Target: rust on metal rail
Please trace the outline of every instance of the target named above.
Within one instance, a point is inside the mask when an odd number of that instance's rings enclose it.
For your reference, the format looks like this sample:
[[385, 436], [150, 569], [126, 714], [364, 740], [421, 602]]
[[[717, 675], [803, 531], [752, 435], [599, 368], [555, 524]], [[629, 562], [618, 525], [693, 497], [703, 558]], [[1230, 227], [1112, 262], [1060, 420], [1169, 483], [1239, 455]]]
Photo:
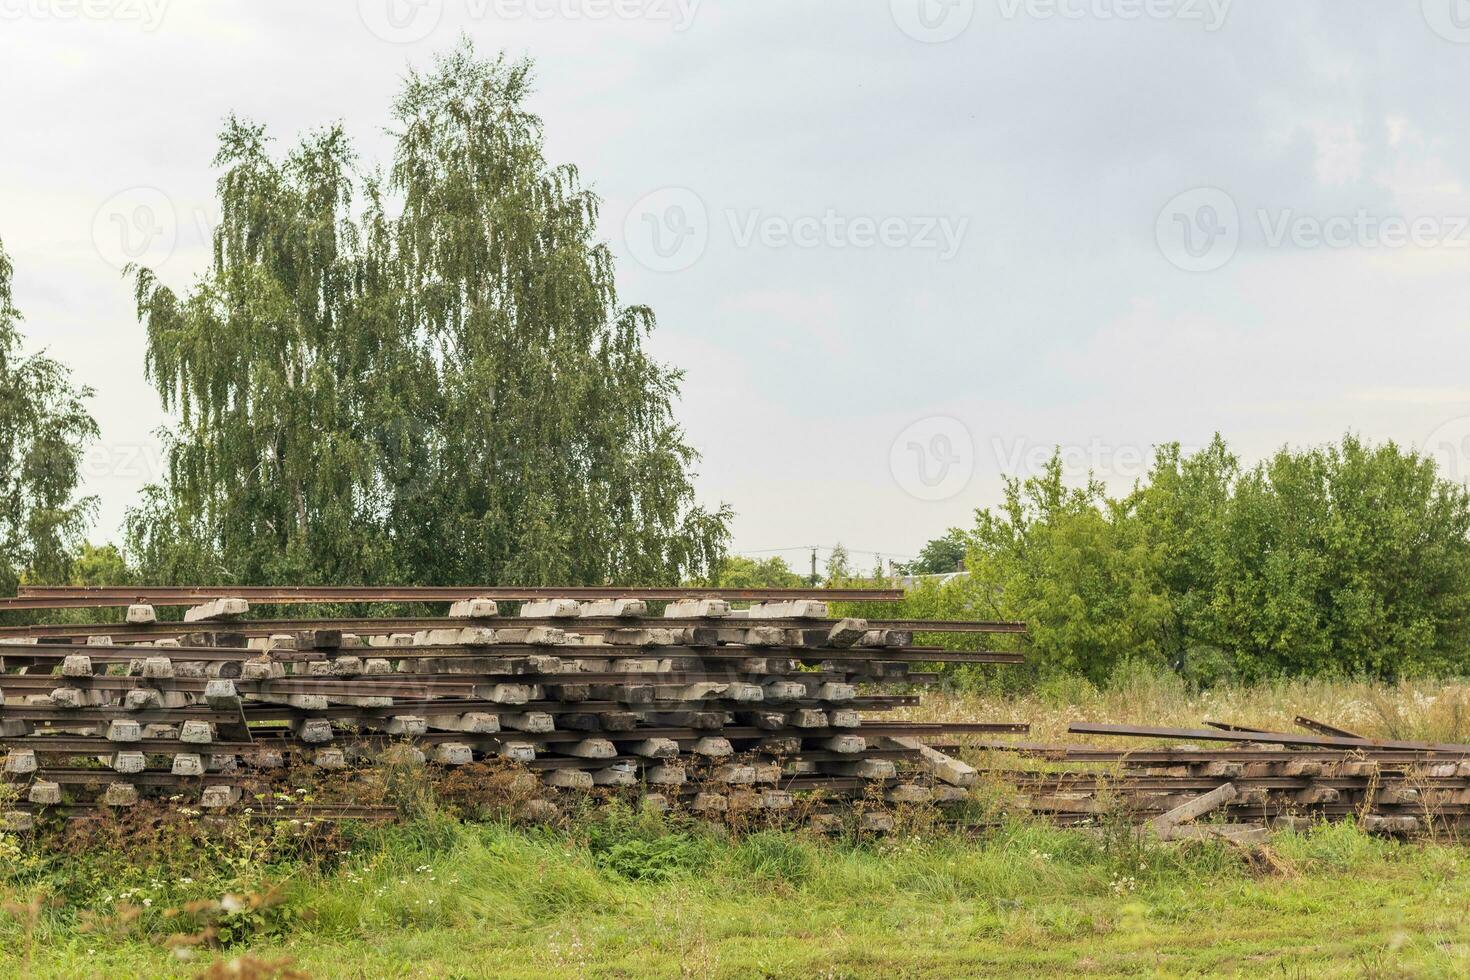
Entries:
[[1263, 732], [1237, 732], [1209, 729], [1188, 729], [1084, 723], [1074, 723], [1067, 728], [1070, 733], [1168, 739], [1241, 742], [1346, 749], [1385, 749], [1470, 754], [1470, 744], [1436, 743]]
[[[134, 638], [174, 637], [209, 631], [254, 637], [308, 630], [334, 629], [366, 636], [435, 629], [480, 626], [519, 628], [541, 626], [570, 629], [577, 632], [623, 629], [635, 624], [652, 625], [652, 621], [602, 617], [559, 618], [541, 617], [504, 617], [473, 619], [438, 617], [399, 618], [287, 619], [201, 623], [103, 624], [48, 624], [0, 627], [0, 638], [47, 638], [99, 636]], [[1021, 623], [976, 621], [867, 620], [869, 629], [932, 633], [981, 633], [1024, 634], [1027, 628]], [[806, 619], [707, 619], [656, 619], [659, 627], [735, 629], [757, 626], [799, 630], [829, 628], [837, 621]]]
[[1324, 735], [1347, 738], [1361, 739], [1363, 737], [1353, 732], [1343, 729], [1303, 716], [1297, 716], [1294, 720], [1295, 724], [1309, 731]]
[[905, 593], [899, 588], [859, 588], [835, 589], [797, 588], [638, 588], [611, 586], [591, 587], [397, 586], [329, 586], [295, 587], [226, 585], [170, 587], [22, 586], [14, 600], [0, 600], [0, 609], [85, 608], [144, 603], [155, 605], [190, 605], [216, 598], [236, 597], [264, 604], [446, 602], [479, 598], [507, 601], [565, 598], [583, 600], [596, 599], [635, 598], [656, 601], [710, 598], [744, 601], [810, 599], [828, 601], [899, 601]]
[[[166, 655], [174, 659], [221, 663], [241, 662], [261, 657], [267, 651], [245, 647], [145, 647], [129, 645], [66, 642], [0, 648], [0, 657], [27, 658], [34, 660], [60, 660], [74, 654], [85, 654], [95, 663], [124, 663], [144, 657]], [[783, 655], [793, 660], [881, 664], [965, 663], [1024, 664], [1024, 654], [998, 651], [956, 651], [925, 647], [882, 648], [773, 645], [759, 649], [768, 656]], [[462, 644], [420, 644], [404, 647], [366, 647], [296, 650], [277, 649], [269, 652], [272, 659], [287, 663], [326, 659], [329, 654], [387, 658], [392, 660], [439, 659], [448, 661], [542, 654], [562, 648], [520, 644], [494, 644], [487, 646], [469, 646]], [[663, 653], [713, 660], [745, 660], [752, 656], [747, 648], [725, 649], [681, 643], [653, 648]], [[612, 646], [608, 649], [640, 650], [645, 648]]]

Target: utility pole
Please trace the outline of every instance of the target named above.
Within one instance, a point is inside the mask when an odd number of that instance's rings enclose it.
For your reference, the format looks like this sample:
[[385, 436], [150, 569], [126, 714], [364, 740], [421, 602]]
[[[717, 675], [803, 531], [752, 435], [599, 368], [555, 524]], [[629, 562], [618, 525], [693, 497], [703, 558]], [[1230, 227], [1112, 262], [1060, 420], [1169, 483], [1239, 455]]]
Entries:
[[811, 556], [811, 568], [810, 583], [812, 587], [816, 586], [818, 581], [817, 572], [817, 548], [813, 545]]

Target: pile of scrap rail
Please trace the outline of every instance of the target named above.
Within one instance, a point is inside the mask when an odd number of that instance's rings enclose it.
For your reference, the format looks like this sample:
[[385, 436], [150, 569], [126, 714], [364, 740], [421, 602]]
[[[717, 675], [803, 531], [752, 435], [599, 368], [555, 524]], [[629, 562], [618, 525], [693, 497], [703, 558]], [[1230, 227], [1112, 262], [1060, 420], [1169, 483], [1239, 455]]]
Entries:
[[[0, 603], [0, 612], [127, 608], [107, 624], [0, 627], [0, 736], [15, 801], [3, 806], [9, 826], [24, 829], [41, 814], [76, 815], [153, 799], [204, 812], [249, 808], [277, 818], [372, 817], [385, 811], [355, 803], [351, 780], [391, 765], [425, 766], [432, 776], [514, 763], [539, 782], [525, 814], [546, 818], [571, 794], [618, 795], [711, 815], [733, 810], [787, 811], [798, 794], [815, 794], [822, 804], [802, 807], [814, 820], [851, 821], [878, 832], [892, 821], [882, 803], [960, 802], [976, 772], [920, 742], [928, 736], [1027, 731], [1010, 724], [924, 724], [878, 720], [881, 712], [918, 703], [915, 691], [936, 679], [915, 667], [931, 662], [1016, 663], [1019, 653], [957, 652], [913, 645], [913, 632], [1021, 633], [1017, 623], [878, 621], [830, 618], [825, 600], [895, 601], [899, 590], [781, 590], [394, 588], [30, 588]], [[446, 604], [439, 615], [405, 618], [251, 619], [250, 604]], [[333, 806], [258, 805], [304, 775], [330, 776], [349, 789]], [[161, 609], [189, 606], [181, 620], [160, 615]]]
[[[1204, 730], [1079, 723], [1069, 726], [1069, 733], [1149, 740], [1166, 744], [1125, 748], [995, 741], [982, 743], [986, 749], [1023, 755], [1044, 762], [1036, 771], [991, 767], [986, 776], [1020, 790], [1029, 809], [1067, 824], [1088, 824], [1114, 817], [1149, 823], [1165, 838], [1208, 836], [1250, 839], [1272, 826], [1300, 826], [1313, 820], [1353, 820], [1369, 831], [1399, 835], [1451, 830], [1470, 823], [1470, 745], [1372, 739], [1301, 716], [1295, 720], [1308, 734], [1276, 732], [1211, 721]], [[1229, 748], [1207, 748], [1197, 743], [1230, 743]]]

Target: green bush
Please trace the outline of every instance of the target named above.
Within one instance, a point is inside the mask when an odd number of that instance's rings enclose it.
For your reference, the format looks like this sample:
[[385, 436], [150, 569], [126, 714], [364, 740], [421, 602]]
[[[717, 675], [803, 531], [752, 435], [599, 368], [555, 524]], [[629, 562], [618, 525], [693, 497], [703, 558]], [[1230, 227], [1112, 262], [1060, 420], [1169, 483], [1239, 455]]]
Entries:
[[[1252, 468], [1244, 468], [1218, 435], [1208, 447], [1188, 455], [1176, 444], [1161, 446], [1148, 477], [1122, 498], [1109, 497], [1096, 480], [1068, 487], [1059, 452], [1037, 477], [1007, 481], [1002, 505], [978, 511], [973, 530], [951, 532], [936, 543], [950, 548], [960, 534], [969, 542], [966, 577], [918, 585], [896, 609], [855, 605], [853, 615], [1024, 620], [1029, 626], [1030, 671], [1010, 675], [1023, 680], [1075, 674], [1103, 686], [1124, 663], [1170, 669], [1194, 683], [1304, 676], [1391, 678], [1470, 671], [1470, 490], [1439, 477], [1433, 460], [1392, 443], [1373, 447], [1350, 435], [1335, 445], [1296, 451], [1284, 449]], [[994, 670], [950, 672], [962, 687], [989, 688]], [[964, 649], [977, 642], [974, 634], [959, 638], [921, 635], [920, 640]]]

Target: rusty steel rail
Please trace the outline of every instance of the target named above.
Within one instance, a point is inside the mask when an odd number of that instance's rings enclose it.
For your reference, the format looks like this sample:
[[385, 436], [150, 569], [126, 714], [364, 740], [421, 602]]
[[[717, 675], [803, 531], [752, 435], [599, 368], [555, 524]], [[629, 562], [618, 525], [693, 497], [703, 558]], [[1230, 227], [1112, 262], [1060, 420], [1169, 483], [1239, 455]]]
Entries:
[[[1116, 749], [1085, 745], [979, 740], [967, 747], [984, 751], [1004, 752], [1056, 762], [1138, 765], [1203, 763], [1221, 761], [1260, 762], [1301, 761], [1331, 761], [1344, 759], [1344, 750], [1335, 748], [1264, 749], [1238, 748], [1220, 749], [1146, 748]], [[1456, 761], [1470, 757], [1470, 751], [1442, 753], [1420, 749], [1388, 750], [1352, 749], [1345, 757], [1391, 764], [1404, 764], [1427, 761]]]
[[654, 601], [712, 598], [740, 601], [777, 601], [799, 599], [826, 601], [894, 602], [902, 599], [904, 592], [898, 588], [819, 589], [815, 588], [639, 588], [612, 586], [593, 587], [417, 586], [324, 586], [296, 587], [225, 585], [219, 586], [148, 587], [78, 586], [21, 586], [15, 599], [0, 600], [0, 609], [95, 608], [141, 603], [162, 606], [192, 605], [220, 597], [236, 597], [263, 604], [400, 603], [411, 602], [440, 603], [479, 598], [509, 601], [566, 598], [582, 600], [597, 599], [636, 598]]
[[1187, 740], [1242, 742], [1343, 749], [1383, 749], [1460, 754], [1470, 754], [1470, 744], [1416, 742], [1412, 741], [1352, 738], [1320, 735], [1301, 735], [1265, 732], [1240, 732], [1206, 729], [1191, 729], [1083, 723], [1074, 723], [1067, 728], [1070, 733], [1132, 737]]
[[[176, 622], [144, 624], [113, 623], [97, 624], [46, 624], [0, 627], [0, 638], [54, 638], [100, 636], [153, 639], [209, 632], [257, 637], [311, 630], [336, 630], [361, 636], [411, 632], [429, 629], [482, 626], [500, 628], [556, 627], [573, 632], [592, 632], [633, 628], [671, 628], [746, 629], [754, 627], [771, 627], [792, 630], [830, 629], [838, 620], [785, 618], [771, 619], [722, 618], [674, 619], [599, 617], [503, 617], [472, 619], [437, 617], [406, 617], [402, 618], [287, 619], [189, 623]], [[974, 621], [867, 620], [868, 629], [918, 633], [969, 633], [1024, 634], [1027, 628], [1022, 623]], [[0, 656], [9, 652], [0, 646]], [[10, 655], [22, 656], [18, 650]]]
[[[400, 813], [396, 808], [383, 806], [343, 804], [278, 805], [266, 802], [255, 807], [229, 811], [231, 815], [243, 815], [257, 821], [294, 821], [333, 822], [353, 820], [383, 822], [399, 819]], [[10, 809], [19, 812], [35, 814], [56, 814], [68, 820], [80, 820], [113, 813], [113, 809], [101, 803], [75, 804], [43, 807], [24, 802], [10, 804]]]
[[146, 647], [114, 644], [98, 645], [68, 642], [0, 647], [0, 659], [61, 660], [76, 653], [89, 656], [94, 663], [125, 663], [149, 657], [166, 657], [175, 661], [216, 662], [243, 662], [267, 655], [282, 663], [307, 663], [335, 656], [356, 656], [366, 659], [412, 660], [417, 659], [489, 659], [537, 654], [572, 658], [566, 651], [573, 650], [586, 657], [588, 650], [623, 652], [630, 658], [685, 656], [713, 660], [735, 660], [778, 656], [784, 659], [882, 664], [965, 663], [1022, 664], [1025, 654], [996, 651], [951, 651], [935, 647], [818, 647], [779, 645], [755, 648], [741, 647], [730, 649], [684, 643], [647, 647], [608, 645], [604, 647], [542, 646], [527, 644], [495, 644], [484, 646], [423, 644], [401, 647], [365, 647], [266, 651], [243, 647]]
[[[363, 675], [356, 677], [296, 675], [265, 679], [230, 679], [240, 694], [319, 694], [341, 696], [413, 696], [420, 693], [453, 694], [459, 692], [472, 697], [474, 687], [496, 684], [533, 684], [549, 686], [604, 685], [615, 687], [651, 687], [731, 680], [728, 672], [696, 669], [653, 673], [618, 671], [569, 673], [501, 672]], [[142, 689], [198, 693], [205, 690], [211, 678], [201, 677], [146, 678], [141, 676], [101, 675], [66, 677], [55, 675], [4, 675], [0, 689], [42, 693], [63, 687], [103, 691], [123, 691]], [[864, 679], [864, 683], [923, 683], [935, 680], [932, 674], [909, 674], [887, 678]], [[810, 671], [785, 676], [812, 681], [839, 681], [847, 675], [839, 671]]]
[[[144, 738], [131, 741], [114, 741], [102, 736], [59, 735], [0, 736], [0, 746], [61, 755], [109, 755], [119, 751], [137, 750], [157, 754], [198, 753], [238, 755], [247, 759], [261, 751], [321, 748], [318, 744], [304, 742], [285, 728], [253, 728], [251, 741], [184, 742], [176, 739]], [[815, 738], [830, 732], [862, 736], [921, 737], [961, 731], [972, 732], [1012, 731], [1026, 726], [980, 723], [956, 725], [894, 722], [878, 723], [866, 721], [854, 729], [811, 729], [790, 727], [767, 729], [750, 726], [727, 726], [712, 732], [727, 739], [757, 743], [768, 738], [791, 737]], [[478, 746], [498, 746], [507, 742], [524, 742], [542, 746], [580, 742], [588, 737], [588, 732], [571, 730], [532, 732], [508, 730], [494, 733], [432, 732], [412, 737], [412, 742], [423, 746], [455, 741]], [[602, 731], [596, 736], [614, 742], [640, 742], [653, 737], [691, 743], [710, 735], [712, 730], [675, 726], [649, 726], [625, 731]], [[333, 744], [366, 746], [400, 744], [404, 737], [389, 734], [361, 733], [339, 739]], [[585, 767], [590, 761], [576, 756]], [[800, 759], [801, 751], [788, 756]], [[855, 760], [861, 755], [852, 755], [847, 758]]]
[[[361, 718], [385, 718], [415, 712], [430, 714], [477, 712], [496, 713], [508, 710], [504, 703], [472, 698], [442, 698], [425, 700], [395, 699], [394, 704], [382, 706], [330, 705], [326, 710], [252, 701], [244, 703], [240, 709], [213, 709], [200, 704], [181, 708], [130, 710], [113, 706], [62, 708], [38, 704], [9, 705], [0, 710], [0, 718], [52, 725], [62, 728], [82, 727], [118, 720], [131, 720], [143, 723], [165, 723], [192, 720], [220, 723], [252, 723], [314, 717], [348, 721]], [[590, 700], [577, 702], [551, 701], [531, 701], [514, 706], [517, 712], [538, 712], [557, 716], [629, 711], [626, 702]], [[654, 701], [659, 712], [704, 711], [734, 712], [759, 710], [750, 703], [710, 697], [697, 701]], [[858, 696], [845, 703], [854, 710], [874, 711], [919, 705], [920, 700], [916, 695], [895, 696]], [[816, 698], [796, 698], [782, 704], [800, 707], [822, 703]], [[1025, 726], [997, 725], [992, 731], [1024, 731]]]
[[1307, 730], [1318, 734], [1339, 737], [1360, 739], [1363, 737], [1353, 732], [1343, 729], [1303, 716], [1297, 716], [1294, 720], [1295, 724]]
[[1206, 720], [1203, 722], [1207, 727], [1224, 731], [1247, 733], [1266, 733], [1268, 730], [1248, 726], [1244, 726], [1231, 723]]

